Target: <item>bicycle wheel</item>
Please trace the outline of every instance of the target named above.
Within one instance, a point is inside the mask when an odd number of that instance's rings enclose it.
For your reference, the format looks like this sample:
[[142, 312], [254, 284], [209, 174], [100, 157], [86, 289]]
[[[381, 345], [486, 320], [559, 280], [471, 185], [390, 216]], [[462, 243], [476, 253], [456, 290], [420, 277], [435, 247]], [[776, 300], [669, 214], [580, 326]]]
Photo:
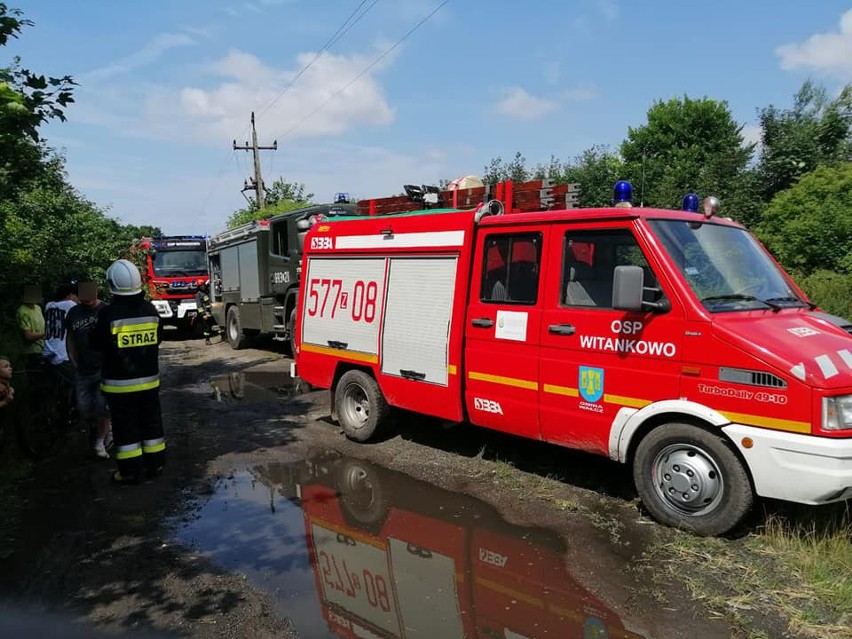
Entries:
[[20, 446], [26, 454], [35, 459], [42, 459], [56, 453], [63, 442], [67, 427], [67, 416], [64, 411], [60, 386], [44, 374], [40, 374], [27, 390], [27, 397], [18, 414], [17, 431]]

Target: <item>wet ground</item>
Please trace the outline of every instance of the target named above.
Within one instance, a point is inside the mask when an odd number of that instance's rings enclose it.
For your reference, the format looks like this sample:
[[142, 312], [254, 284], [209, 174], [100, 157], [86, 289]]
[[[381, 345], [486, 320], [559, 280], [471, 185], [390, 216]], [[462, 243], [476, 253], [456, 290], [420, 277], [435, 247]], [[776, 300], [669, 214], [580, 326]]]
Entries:
[[179, 529], [177, 541], [196, 548], [227, 569], [245, 575], [251, 584], [271, 594], [277, 612], [291, 620], [297, 632], [304, 637], [378, 636], [409, 637], [640, 637], [641, 629], [628, 630], [617, 614], [576, 579], [565, 562], [566, 542], [552, 531], [510, 524], [484, 501], [446, 491], [353, 457], [323, 455], [288, 463], [276, 463], [240, 471], [218, 483], [215, 492], [200, 509], [195, 520]]
[[625, 469], [605, 460], [470, 427], [452, 428], [404, 414], [397, 415], [398, 434], [372, 446], [348, 442], [328, 417], [327, 393], [293, 385], [288, 375], [289, 361], [267, 350], [231, 351], [225, 344], [205, 348], [197, 342], [170, 342], [163, 347], [164, 383], [162, 394], [170, 456], [166, 475], [141, 487], [111, 487], [106, 466], [91, 459], [77, 442], [58, 458], [35, 465], [32, 475], [14, 486], [24, 498], [16, 517], [12, 554], [0, 562], [0, 593], [13, 610], [39, 609], [39, 624], [58, 616], [107, 633], [155, 632], [156, 636], [241, 637], [581, 637], [730, 637], [731, 629], [690, 600], [682, 585], [657, 581], [642, 551], [664, 531], [639, 513]]

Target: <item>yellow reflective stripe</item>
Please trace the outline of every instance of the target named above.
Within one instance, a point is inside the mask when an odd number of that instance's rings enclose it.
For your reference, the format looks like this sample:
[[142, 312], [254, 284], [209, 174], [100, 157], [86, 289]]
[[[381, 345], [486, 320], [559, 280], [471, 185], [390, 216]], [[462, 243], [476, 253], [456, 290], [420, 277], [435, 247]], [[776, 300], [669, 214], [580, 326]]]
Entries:
[[116, 326], [113, 326], [111, 330], [113, 335], [114, 334], [133, 332], [156, 329], [158, 328], [159, 324], [155, 322], [146, 322], [144, 323], [128, 324]]
[[810, 422], [804, 422], [772, 418], [755, 415], [736, 413], [724, 411], [718, 411], [724, 416], [734, 422], [777, 430], [801, 433], [809, 433], [812, 431]]
[[515, 378], [470, 371], [468, 374], [468, 379], [489, 382], [497, 384], [515, 387], [532, 390], [538, 390], [538, 383], [534, 381]]
[[544, 384], [543, 387], [544, 392], [567, 396], [572, 397], [579, 397], [579, 392], [577, 388], [567, 387], [556, 385], [548, 384]]
[[134, 458], [142, 456], [143, 452], [141, 444], [138, 443], [116, 447], [116, 460], [122, 460]]
[[604, 402], [614, 404], [636, 408], [641, 408], [653, 403], [652, 401], [643, 399], [615, 395], [605, 394], [603, 398]]
[[378, 356], [357, 351], [351, 351], [344, 349], [337, 349], [309, 344], [301, 344], [301, 352], [309, 352], [324, 355], [330, 355], [339, 358], [348, 359], [356, 361], [374, 364], [378, 363]]
[[166, 449], [164, 438], [159, 438], [151, 439], [147, 440], [143, 440], [142, 444], [142, 448], [143, 452], [147, 454], [151, 454], [161, 452]]
[[159, 379], [152, 381], [138, 384], [121, 386], [102, 383], [100, 387], [101, 390], [106, 393], [124, 393], [137, 392], [157, 388], [160, 384]]
[[451, 375], [456, 375], [457, 373], [457, 366], [455, 365], [448, 365], [448, 374]]

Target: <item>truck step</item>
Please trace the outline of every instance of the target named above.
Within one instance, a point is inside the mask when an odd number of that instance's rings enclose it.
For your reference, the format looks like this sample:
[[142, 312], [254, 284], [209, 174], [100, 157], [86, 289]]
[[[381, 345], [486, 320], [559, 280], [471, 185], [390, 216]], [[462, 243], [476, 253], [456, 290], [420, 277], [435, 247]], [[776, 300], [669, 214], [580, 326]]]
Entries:
[[287, 331], [287, 326], [283, 324], [276, 324], [272, 326], [273, 331]]
[[273, 312], [276, 313], [283, 315], [285, 311], [285, 307], [283, 306], [278, 305], [273, 307]]

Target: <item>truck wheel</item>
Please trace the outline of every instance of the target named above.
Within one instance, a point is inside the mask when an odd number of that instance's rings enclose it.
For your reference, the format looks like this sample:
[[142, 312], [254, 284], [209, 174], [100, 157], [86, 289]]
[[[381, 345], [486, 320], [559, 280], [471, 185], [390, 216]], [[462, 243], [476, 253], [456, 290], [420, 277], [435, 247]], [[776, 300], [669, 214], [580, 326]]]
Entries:
[[340, 494], [341, 510], [345, 520], [356, 527], [377, 533], [386, 520], [390, 507], [390, 487], [382, 484], [377, 469], [370, 464], [356, 459], [345, 459], [337, 473], [337, 489]]
[[389, 407], [377, 383], [371, 376], [360, 370], [350, 370], [342, 376], [336, 388], [335, 395], [335, 406], [339, 421], [349, 439], [360, 442], [367, 442], [379, 433], [387, 420], [389, 413]]
[[720, 535], [729, 531], [739, 524], [752, 508], [754, 497], [748, 474], [740, 459], [721, 437], [697, 427], [680, 423], [670, 423], [653, 430], [639, 443], [633, 463], [634, 481], [641, 500], [653, 517], [662, 523], [704, 536]]
[[289, 317], [288, 326], [290, 355], [295, 361], [296, 355], [296, 341], [295, 337], [296, 325], [296, 309], [294, 308], [291, 312]]
[[231, 306], [228, 310], [227, 314], [226, 329], [227, 339], [232, 349], [239, 350], [246, 346], [248, 339], [241, 326], [239, 310], [236, 306]]

